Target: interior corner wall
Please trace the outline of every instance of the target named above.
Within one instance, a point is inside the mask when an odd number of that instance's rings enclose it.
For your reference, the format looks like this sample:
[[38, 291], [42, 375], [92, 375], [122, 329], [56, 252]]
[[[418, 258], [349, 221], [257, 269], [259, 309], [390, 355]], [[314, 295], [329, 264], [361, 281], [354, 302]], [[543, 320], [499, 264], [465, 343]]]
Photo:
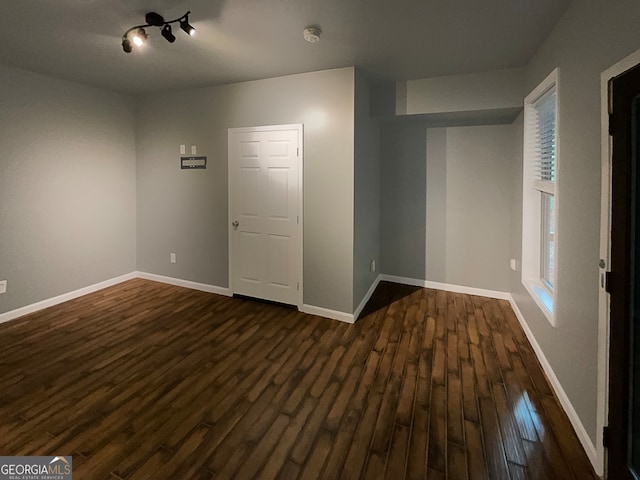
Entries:
[[[354, 165], [354, 68], [344, 68], [257, 81], [146, 96], [139, 99], [137, 106], [138, 270], [221, 287], [228, 287], [228, 201], [227, 136], [228, 128], [300, 123], [304, 125], [304, 152], [303, 283], [305, 304], [347, 313], [353, 313]], [[179, 148], [180, 144], [197, 146], [198, 155], [208, 156], [207, 170], [181, 170], [179, 166]], [[171, 264], [168, 257], [171, 252], [176, 253], [177, 263]]]
[[512, 173], [514, 158], [514, 134], [512, 125], [496, 125], [467, 127], [427, 128], [424, 124], [400, 123], [382, 128], [382, 263], [383, 273], [396, 276], [488, 290], [507, 292], [510, 288], [509, 259], [511, 231]]
[[[381, 196], [380, 171], [381, 167], [380, 158], [380, 128], [377, 122], [370, 117], [370, 101], [371, 95], [370, 86], [364, 75], [356, 68], [355, 83], [355, 106], [354, 111], [355, 119], [354, 142], [354, 262], [353, 310], [356, 310], [377, 278], [380, 264], [380, 208]], [[371, 261], [375, 261], [376, 265], [375, 271], [371, 271]]]
[[0, 295], [0, 314], [135, 271], [136, 258], [136, 222], [134, 104], [129, 97], [0, 65], [0, 218], [0, 279], [8, 281], [7, 293]]
[[419, 124], [398, 123], [382, 126], [381, 145], [381, 247], [382, 255], [381, 270], [384, 274], [415, 279], [425, 279], [425, 244], [426, 234], [425, 229], [426, 207], [426, 126]]
[[[558, 244], [556, 328], [552, 327], [521, 284], [519, 274], [512, 275], [512, 295], [556, 375], [594, 445], [596, 441], [597, 419], [598, 291], [599, 228], [601, 156], [600, 135], [600, 76], [602, 72], [640, 47], [640, 3], [634, 0], [574, 0], [526, 69], [527, 91], [532, 91], [554, 68], [559, 67], [559, 146], [557, 194], [558, 202], [557, 237]], [[512, 234], [516, 236], [515, 246], [521, 239], [521, 225], [516, 220]], [[521, 171], [514, 178], [521, 188]], [[521, 197], [519, 206], [521, 223]]]

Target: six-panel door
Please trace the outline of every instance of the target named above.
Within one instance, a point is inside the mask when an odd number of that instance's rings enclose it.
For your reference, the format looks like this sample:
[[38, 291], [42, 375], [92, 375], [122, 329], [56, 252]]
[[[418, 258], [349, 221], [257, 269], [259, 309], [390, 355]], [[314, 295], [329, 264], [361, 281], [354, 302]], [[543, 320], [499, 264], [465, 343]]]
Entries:
[[233, 293], [295, 305], [299, 304], [301, 236], [299, 221], [299, 205], [300, 193], [299, 176], [300, 128], [263, 127], [254, 129], [230, 129], [229, 134], [230, 202], [231, 281]]

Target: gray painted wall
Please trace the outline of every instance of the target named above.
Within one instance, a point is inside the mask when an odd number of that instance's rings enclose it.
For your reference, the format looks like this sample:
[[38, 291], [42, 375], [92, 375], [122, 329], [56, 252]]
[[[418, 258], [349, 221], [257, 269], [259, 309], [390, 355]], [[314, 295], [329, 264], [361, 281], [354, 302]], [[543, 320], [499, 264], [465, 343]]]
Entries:
[[382, 243], [383, 273], [404, 277], [507, 292], [510, 288], [509, 257], [511, 232], [512, 172], [514, 161], [514, 128], [510, 125], [460, 127], [429, 129], [420, 124], [400, 124], [383, 128], [382, 147]]
[[425, 237], [426, 199], [426, 128], [419, 124], [383, 125], [382, 132], [381, 155], [382, 160], [381, 177], [382, 182], [381, 195], [381, 223], [382, 273], [392, 275], [417, 279], [425, 279]]
[[447, 149], [447, 128], [429, 128], [426, 132], [427, 149], [426, 156], [427, 163], [426, 168], [426, 190], [427, 194], [426, 209], [426, 254], [425, 279], [436, 282], [445, 283], [447, 279], [446, 257], [447, 247]]
[[[227, 128], [304, 123], [304, 303], [347, 313], [353, 312], [354, 166], [354, 67], [258, 81], [142, 97], [137, 108], [138, 270], [224, 287], [228, 284]], [[197, 145], [199, 154], [208, 156], [208, 170], [181, 171], [179, 167], [179, 144]], [[177, 264], [169, 264], [169, 252], [176, 252]]]
[[[379, 273], [381, 247], [380, 242], [380, 206], [381, 202], [380, 153], [380, 126], [370, 117], [370, 86], [363, 73], [356, 69], [355, 85], [354, 178], [354, 265], [353, 310], [358, 307]], [[373, 259], [376, 263], [376, 272], [370, 272], [370, 263]]]
[[[596, 436], [598, 301], [599, 220], [600, 200], [600, 73], [640, 47], [640, 3], [634, 0], [574, 0], [565, 14], [527, 68], [527, 84], [529, 92], [556, 67], [560, 67], [559, 90], [559, 126], [558, 225], [557, 329], [551, 326], [520, 283], [520, 272], [512, 276], [512, 293], [588, 433], [594, 443]], [[514, 255], [519, 254], [521, 227], [515, 221], [512, 234], [516, 237]], [[514, 177], [521, 187], [522, 178], [519, 170]]]
[[121, 275], [135, 271], [135, 130], [133, 104], [128, 97], [0, 65], [0, 221], [0, 279], [8, 281], [8, 292], [0, 296], [0, 314]]
[[428, 239], [427, 248], [427, 259], [435, 277], [428, 272], [426, 279], [445, 283], [506, 292], [510, 287], [509, 264], [509, 253], [511, 230], [511, 189], [514, 158], [513, 144], [514, 128], [510, 125], [458, 127], [428, 131], [429, 147], [427, 161], [427, 201], [429, 220], [427, 224]]

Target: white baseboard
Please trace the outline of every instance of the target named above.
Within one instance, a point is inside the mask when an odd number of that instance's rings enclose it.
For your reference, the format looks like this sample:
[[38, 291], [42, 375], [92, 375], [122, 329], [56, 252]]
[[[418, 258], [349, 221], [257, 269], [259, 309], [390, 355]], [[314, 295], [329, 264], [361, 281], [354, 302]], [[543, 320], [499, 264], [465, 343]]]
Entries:
[[[226, 296], [232, 296], [232, 291], [228, 288], [220, 287], [164, 276], [142, 272], [136, 272], [136, 276], [140, 278], [193, 289]], [[304, 304], [298, 309], [304, 313], [319, 316], [352, 324], [355, 322], [353, 314], [337, 311], [311, 305]]]
[[299, 311], [307, 314], [316, 315], [352, 324], [356, 322], [359, 316], [375, 291], [381, 279], [381, 275], [378, 275], [372, 284], [353, 314], [332, 310], [307, 304], [303, 304]]
[[0, 314], [0, 323], [3, 323], [59, 304], [97, 291], [137, 277], [136, 272], [130, 273], [101, 282], [70, 292], [32, 304], [4, 313]]
[[524, 331], [535, 352], [537, 357], [551, 384], [581, 443], [590, 461], [596, 472], [600, 475], [603, 473], [602, 468], [598, 468], [596, 448], [586, 430], [550, 364], [535, 337], [513, 297], [510, 294], [509, 299], [512, 308]]
[[[140, 278], [193, 289], [226, 296], [232, 296], [231, 289], [179, 279], [175, 278], [142, 272], [136, 272], [136, 276]], [[298, 309], [303, 313], [320, 316], [330, 319], [337, 320], [352, 324], [355, 322], [353, 314], [337, 311], [311, 305], [304, 304]]]
[[361, 302], [354, 312], [353, 314], [354, 322], [358, 319], [364, 308], [372, 296], [375, 290], [379, 284], [381, 280], [381, 275], [378, 275], [363, 298]]
[[162, 283], [178, 286], [192, 289], [225, 296], [232, 296], [231, 290], [228, 288], [201, 283], [165, 276], [137, 271], [139, 272], [135, 272], [137, 278], [140, 278], [155, 281]]
[[[140, 278], [158, 282], [225, 296], [232, 296], [231, 290], [227, 288], [144, 272], [137, 271], [114, 278], [26, 306], [4, 313], [0, 314], [0, 324], [38, 311], [97, 291], [135, 278]], [[356, 320], [353, 314], [337, 311], [311, 305], [302, 305], [300, 312], [320, 316], [353, 324]], [[372, 295], [378, 280], [376, 282], [370, 291]]]
[[300, 309], [301, 312], [306, 314], [315, 315], [352, 324], [355, 323], [355, 318], [353, 314], [332, 310], [307, 304], [303, 304]]
[[0, 314], [0, 323], [7, 322], [38, 311], [97, 291], [135, 278], [140, 278], [207, 292], [227, 296], [231, 296], [231, 291], [227, 288], [219, 287], [175, 278], [141, 272], [136, 271], [70, 292], [26, 306], [4, 313]]
[[379, 276], [380, 281], [386, 281], [421, 287], [446, 291], [455, 293], [459, 293], [485, 297], [505, 300], [509, 300], [511, 297], [508, 292], [497, 291], [477, 288], [450, 284], [443, 283], [397, 276], [383, 274]]

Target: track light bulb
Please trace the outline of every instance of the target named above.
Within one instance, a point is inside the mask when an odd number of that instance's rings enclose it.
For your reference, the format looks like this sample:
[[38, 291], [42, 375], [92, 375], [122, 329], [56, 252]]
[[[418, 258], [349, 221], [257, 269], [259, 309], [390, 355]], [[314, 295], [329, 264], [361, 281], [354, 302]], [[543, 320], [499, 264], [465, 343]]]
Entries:
[[188, 16], [186, 16], [181, 19], [180, 20], [180, 28], [189, 35], [191, 36], [195, 35], [195, 28], [188, 23]]
[[122, 43], [123, 52], [130, 53], [132, 52], [132, 48], [130, 40], [127, 38], [123, 38]]
[[176, 38], [173, 34], [172, 31], [171, 25], [167, 24], [162, 28], [161, 35], [170, 43], [171, 43], [175, 42]]
[[143, 28], [139, 28], [134, 34], [132, 38], [133, 42], [136, 46], [142, 46], [145, 42], [147, 38], [147, 34]]

